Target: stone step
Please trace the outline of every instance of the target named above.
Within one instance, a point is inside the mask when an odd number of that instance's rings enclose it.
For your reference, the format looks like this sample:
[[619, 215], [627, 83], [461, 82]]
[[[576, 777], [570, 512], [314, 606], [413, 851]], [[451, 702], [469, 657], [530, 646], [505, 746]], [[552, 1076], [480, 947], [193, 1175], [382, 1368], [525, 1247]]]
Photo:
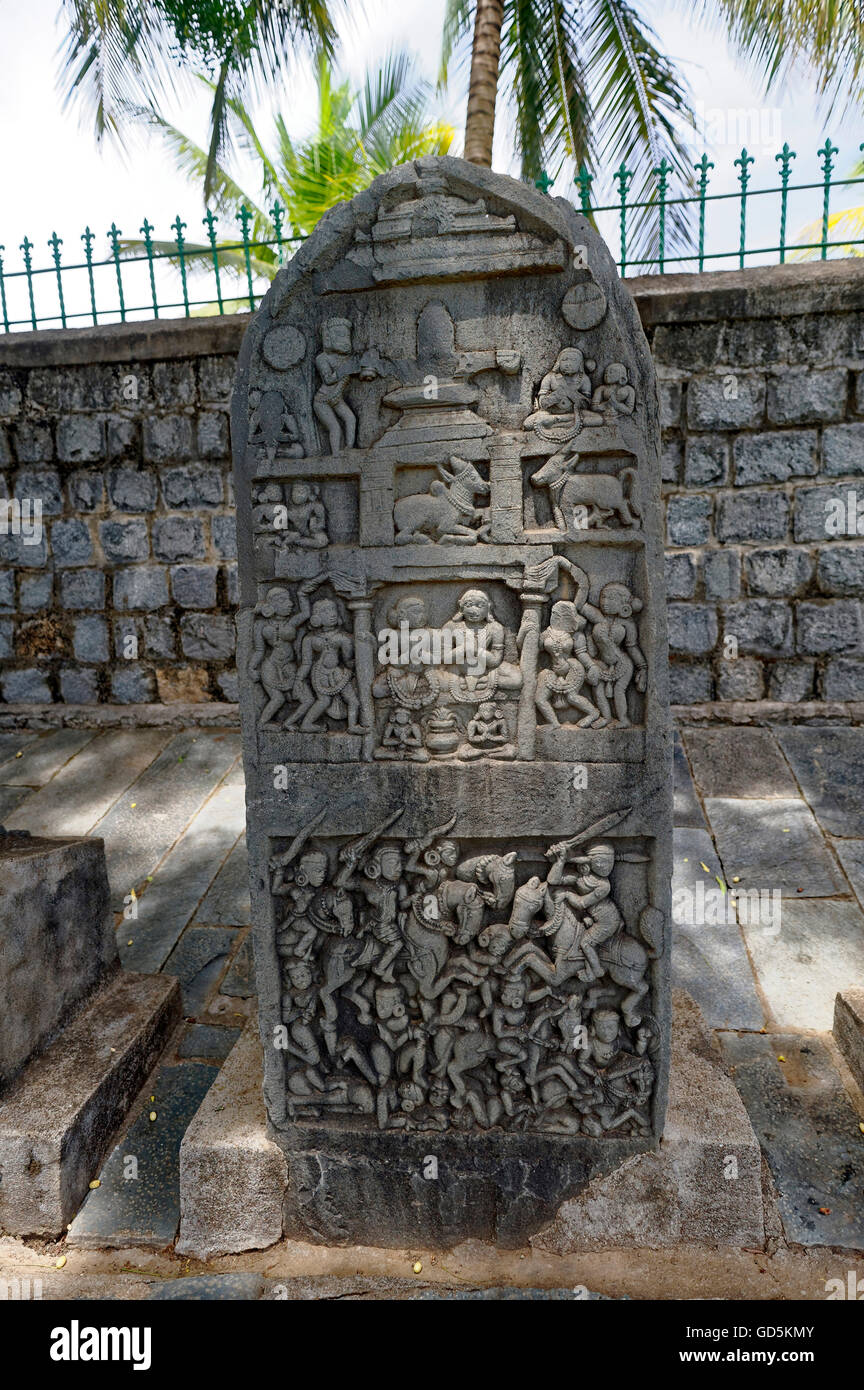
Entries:
[[797, 1034], [724, 1034], [720, 1035], [722, 1049], [774, 1177], [778, 1192], [778, 1205], [787, 1240], [805, 1246], [837, 1246], [864, 1251], [864, 1134], [828, 1051], [819, 1038]]
[[859, 1088], [864, 1092], [864, 988], [850, 987], [836, 994], [833, 1027], [833, 1036]]
[[9, 1234], [58, 1236], [74, 1216], [118, 1129], [180, 1018], [180, 993], [175, 980], [166, 976], [145, 976], [118, 972], [103, 986], [54, 1043], [24, 1069], [0, 1102], [0, 1227]]
[[143, 1097], [143, 1108], [110, 1155], [101, 1172], [99, 1188], [91, 1190], [68, 1232], [68, 1245], [87, 1248], [138, 1246], [161, 1250], [171, 1244], [176, 1233], [180, 1212], [178, 1158], [182, 1137], [218, 1073], [215, 1067], [199, 1062], [188, 1062], [160, 1068], [152, 1082], [152, 1090]]

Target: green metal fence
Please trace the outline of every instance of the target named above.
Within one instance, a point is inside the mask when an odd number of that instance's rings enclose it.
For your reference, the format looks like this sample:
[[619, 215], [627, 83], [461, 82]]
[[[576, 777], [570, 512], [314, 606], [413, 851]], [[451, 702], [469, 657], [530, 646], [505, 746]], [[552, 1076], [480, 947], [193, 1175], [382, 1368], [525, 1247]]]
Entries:
[[[34, 265], [35, 244], [26, 235], [20, 244], [21, 268], [12, 267], [4, 246], [0, 244], [0, 316], [4, 333], [43, 327], [72, 327], [153, 317], [227, 313], [256, 307], [278, 267], [293, 253], [302, 238], [283, 235], [285, 211], [278, 203], [268, 210], [273, 236], [262, 238], [251, 235], [252, 211], [242, 206], [226, 240], [219, 236], [217, 215], [209, 210], [201, 220], [207, 237], [199, 243], [188, 240], [188, 224], [176, 216], [169, 241], [153, 241], [154, 226], [145, 218], [136, 241], [127, 240], [114, 222], [106, 234], [106, 255], [94, 253], [99, 237], [88, 226], [82, 234], [83, 258], [63, 260], [63, 240], [54, 232], [46, 244], [51, 253], [45, 265]], [[671, 197], [672, 166], [664, 159], [656, 170], [656, 194], [648, 201], [628, 200], [634, 174], [623, 162], [612, 176], [618, 201], [604, 204], [592, 201], [592, 189], [597, 180], [582, 166], [568, 187], [544, 174], [536, 181], [540, 190], [568, 195], [614, 242], [620, 274], [712, 269], [722, 261], [739, 266], [811, 252], [823, 260], [835, 255], [864, 254], [864, 236], [832, 236], [832, 194], [864, 184], [864, 176], [833, 178], [839, 150], [828, 138], [818, 152], [822, 177], [814, 182], [792, 183], [795, 152], [785, 143], [771, 167], [779, 181], [763, 187], [751, 187], [755, 158], [744, 148], [734, 161], [736, 186], [732, 191], [710, 192], [713, 163], [705, 153], [694, 167], [693, 191]], [[756, 199], [776, 199], [777, 244], [748, 244], [748, 219]], [[806, 194], [806, 220], [820, 230], [815, 240], [790, 240], [790, 199]], [[711, 239], [711, 212], [722, 207], [734, 214], [734, 233], [730, 244], [715, 245]], [[668, 230], [670, 215], [688, 222], [682, 248], [680, 233], [671, 239]], [[647, 235], [642, 214], [652, 212]], [[634, 244], [634, 224], [642, 221]]]

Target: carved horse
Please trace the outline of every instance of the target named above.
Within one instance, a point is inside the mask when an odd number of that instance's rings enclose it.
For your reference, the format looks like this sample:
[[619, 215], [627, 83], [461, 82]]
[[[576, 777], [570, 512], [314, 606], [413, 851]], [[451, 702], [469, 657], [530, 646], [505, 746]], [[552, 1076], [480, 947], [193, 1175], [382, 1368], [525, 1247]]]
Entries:
[[[457, 544], [473, 544], [488, 536], [491, 523], [485, 520], [486, 513], [475, 506], [476, 496], [488, 496], [491, 488], [471, 463], [454, 456], [450, 460], [451, 473], [442, 463], [437, 466], [440, 477], [432, 482], [427, 493], [411, 495], [397, 500], [394, 506], [397, 544], [431, 544], [437, 542]], [[484, 523], [477, 528], [472, 524], [479, 520]]]
[[[561, 985], [588, 969], [588, 962], [581, 948], [583, 925], [566, 902], [559, 900], [552, 916], [540, 929], [543, 935], [552, 936], [552, 961], [533, 941], [524, 942], [513, 949], [504, 961], [504, 968], [517, 974], [527, 967], [552, 987]], [[622, 926], [608, 940], [596, 946], [597, 958], [612, 981], [630, 991], [620, 1004], [624, 1020], [629, 1027], [638, 1027], [642, 1016], [633, 1012], [649, 988], [645, 975], [649, 956], [644, 946], [634, 937], [626, 933]]]

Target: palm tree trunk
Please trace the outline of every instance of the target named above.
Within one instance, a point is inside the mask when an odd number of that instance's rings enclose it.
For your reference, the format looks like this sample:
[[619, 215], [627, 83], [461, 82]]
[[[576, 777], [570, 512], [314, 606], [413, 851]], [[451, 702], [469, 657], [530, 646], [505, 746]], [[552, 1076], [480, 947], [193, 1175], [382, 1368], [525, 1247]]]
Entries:
[[504, 6], [504, 0], [476, 0], [476, 9], [465, 132], [464, 159], [491, 168], [492, 158], [495, 112]]

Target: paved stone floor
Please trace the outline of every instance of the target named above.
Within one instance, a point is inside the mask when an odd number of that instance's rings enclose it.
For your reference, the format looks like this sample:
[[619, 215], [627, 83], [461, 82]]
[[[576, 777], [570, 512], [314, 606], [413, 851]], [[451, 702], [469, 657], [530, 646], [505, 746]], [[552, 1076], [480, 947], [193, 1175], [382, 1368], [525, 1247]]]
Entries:
[[[696, 997], [725, 1054], [775, 1179], [786, 1240], [797, 1246], [864, 1250], [864, 1103], [829, 1035], [836, 990], [864, 980], [864, 727], [752, 727], [686, 728], [676, 739], [674, 891], [709, 920], [673, 927], [674, 981]], [[156, 1179], [144, 1189], [122, 1181], [122, 1158], [130, 1142], [115, 1149], [69, 1233], [78, 1247], [137, 1246], [155, 1251], [170, 1247], [179, 1216], [177, 1154], [184, 1129], [254, 1006], [244, 830], [243, 779], [239, 734], [225, 729], [62, 730], [44, 733], [0, 732], [0, 823], [41, 835], [96, 834], [105, 842], [121, 958], [129, 969], [178, 975], [183, 990], [185, 1025], [140, 1103], [160, 1116], [154, 1127], [142, 1109], [129, 1123]], [[732, 889], [759, 890], [761, 910], [755, 920], [727, 906]], [[721, 906], [722, 923], [712, 922], [710, 903]]]

